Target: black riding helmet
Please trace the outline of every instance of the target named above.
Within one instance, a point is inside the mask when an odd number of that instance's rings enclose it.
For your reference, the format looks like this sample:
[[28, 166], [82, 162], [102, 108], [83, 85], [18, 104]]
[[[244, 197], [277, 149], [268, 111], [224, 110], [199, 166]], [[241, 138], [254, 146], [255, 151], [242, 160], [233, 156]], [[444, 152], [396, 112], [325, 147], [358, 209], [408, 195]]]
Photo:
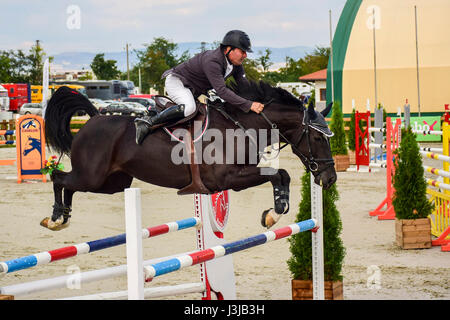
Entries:
[[221, 45], [225, 46], [229, 46], [238, 48], [246, 52], [253, 52], [251, 48], [251, 44], [249, 36], [244, 32], [239, 30], [232, 30], [228, 32], [227, 32], [223, 39], [221, 43]]

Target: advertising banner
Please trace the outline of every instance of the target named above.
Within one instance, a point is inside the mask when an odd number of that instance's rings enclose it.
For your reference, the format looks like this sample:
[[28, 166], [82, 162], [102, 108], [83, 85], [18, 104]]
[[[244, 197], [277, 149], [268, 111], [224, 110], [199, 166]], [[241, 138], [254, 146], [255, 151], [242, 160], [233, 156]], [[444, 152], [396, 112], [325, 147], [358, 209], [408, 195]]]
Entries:
[[16, 120], [16, 133], [17, 165], [17, 169], [18, 173], [17, 182], [20, 183], [25, 179], [39, 179], [46, 183], [46, 175], [41, 173], [40, 170], [44, 167], [45, 157], [45, 140], [44, 121], [40, 116], [34, 115], [24, 115]]

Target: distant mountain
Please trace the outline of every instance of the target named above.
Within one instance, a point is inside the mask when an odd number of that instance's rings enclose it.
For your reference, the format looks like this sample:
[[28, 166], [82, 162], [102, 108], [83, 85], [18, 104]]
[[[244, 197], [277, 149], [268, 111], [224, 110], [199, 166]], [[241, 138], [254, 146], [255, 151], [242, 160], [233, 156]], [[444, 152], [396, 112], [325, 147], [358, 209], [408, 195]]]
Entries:
[[[53, 63], [58, 69], [67, 70], [75, 70], [90, 69], [90, 65], [92, 61], [97, 53], [105, 53], [105, 59], [109, 59], [116, 60], [119, 70], [126, 71], [126, 51], [122, 52], [99, 52], [95, 53], [87, 52], [66, 52], [53, 55], [54, 59]], [[273, 63], [278, 65], [285, 62], [286, 57], [290, 57], [297, 60], [312, 52], [315, 48], [304, 46], [297, 46], [295, 47], [276, 48], [270, 47], [252, 47], [254, 52], [249, 54], [249, 58], [254, 59], [260, 56], [259, 52], [263, 53], [268, 48], [271, 50], [271, 60]], [[179, 56], [187, 50], [192, 57], [199, 52], [200, 52], [201, 44], [200, 42], [187, 42], [185, 43], [179, 43], [176, 53]], [[137, 56], [134, 51], [129, 51], [129, 64], [130, 68], [138, 62]], [[205, 44], [206, 49], [214, 48], [212, 44]]]

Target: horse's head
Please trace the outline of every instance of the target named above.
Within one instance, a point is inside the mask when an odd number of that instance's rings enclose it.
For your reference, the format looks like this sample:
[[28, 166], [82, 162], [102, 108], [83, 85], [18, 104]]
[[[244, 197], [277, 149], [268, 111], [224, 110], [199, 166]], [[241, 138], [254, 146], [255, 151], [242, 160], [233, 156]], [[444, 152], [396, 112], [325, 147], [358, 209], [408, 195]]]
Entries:
[[[248, 87], [242, 87], [232, 86], [232, 89], [238, 94], [249, 100], [262, 102], [270, 105], [264, 109], [264, 117], [254, 118], [253, 114], [250, 114], [252, 123], [258, 123], [262, 128], [268, 121], [272, 128], [278, 128], [280, 141], [290, 144], [294, 153], [298, 156], [309, 171], [311, 171], [315, 178], [315, 182], [322, 185], [325, 189], [329, 188], [337, 179], [330, 147], [329, 139], [333, 134], [329, 129], [324, 117], [328, 114], [331, 109], [331, 104], [321, 113], [315, 111], [313, 101], [311, 101], [307, 109], [304, 108], [303, 102], [284, 89], [270, 86], [262, 81], [258, 83], [252, 81]], [[266, 121], [262, 119], [267, 117]]]
[[291, 134], [291, 143], [293, 152], [298, 156], [306, 167], [313, 175], [316, 184], [322, 185], [325, 190], [332, 186], [337, 178], [330, 146], [329, 139], [333, 134], [328, 127], [324, 117], [331, 111], [332, 103], [329, 104], [326, 109], [321, 112], [317, 112], [314, 108], [313, 101], [310, 101], [308, 108], [304, 111], [301, 126]]

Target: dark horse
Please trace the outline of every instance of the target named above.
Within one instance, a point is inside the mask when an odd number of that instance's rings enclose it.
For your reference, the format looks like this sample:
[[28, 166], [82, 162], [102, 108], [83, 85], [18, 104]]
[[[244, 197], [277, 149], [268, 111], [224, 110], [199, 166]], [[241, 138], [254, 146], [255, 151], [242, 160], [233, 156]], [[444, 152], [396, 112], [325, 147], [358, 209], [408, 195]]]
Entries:
[[[98, 111], [87, 98], [67, 87], [61, 87], [53, 95], [48, 104], [45, 114], [45, 126], [46, 140], [51, 149], [60, 153], [70, 155], [72, 172], [53, 171], [52, 176], [55, 202], [52, 217], [44, 219], [41, 224], [53, 230], [58, 230], [68, 226], [72, 203], [73, 194], [77, 191], [112, 194], [123, 191], [131, 185], [133, 178], [156, 185], [180, 190], [190, 184], [194, 177], [191, 166], [186, 163], [177, 164], [172, 161], [173, 150], [180, 142], [172, 140], [164, 130], [156, 130], [146, 138], [141, 146], [135, 143], [134, 116], [101, 116]], [[258, 160], [262, 156], [261, 151], [269, 145], [270, 137], [263, 141], [257, 134], [256, 139], [245, 139], [245, 161], [237, 161], [239, 145], [229, 149], [230, 142], [234, 142], [238, 138], [226, 136], [227, 130], [238, 130], [237, 124], [242, 128], [258, 132], [264, 129], [270, 134], [275, 127], [278, 131], [280, 141], [291, 145], [292, 150], [315, 177], [315, 182], [327, 189], [336, 181], [336, 174], [331, 154], [328, 136], [332, 135], [327, 126], [322, 114], [315, 111], [311, 104], [306, 110], [301, 101], [285, 90], [271, 86], [263, 82], [253, 83], [244, 88], [232, 88], [237, 94], [250, 100], [267, 104], [263, 114], [245, 113], [225, 102], [223, 108], [235, 122], [231, 121], [215, 108], [209, 108], [209, 124], [225, 138], [221, 148], [216, 148], [216, 156], [220, 154], [225, 158], [226, 154], [234, 151], [233, 162], [227, 161], [212, 163], [202, 163], [198, 165], [200, 176], [204, 186], [212, 193], [230, 189], [238, 191], [263, 184], [270, 181], [274, 191], [274, 209], [266, 210], [263, 215], [263, 225], [269, 227], [275, 223], [281, 214], [287, 213], [289, 206], [289, 191], [290, 177], [285, 169], [273, 170], [273, 174], [261, 174], [262, 168], [248, 161], [254, 152], [258, 153]], [[91, 117], [74, 137], [70, 130], [70, 121], [72, 116], [82, 110]], [[210, 146], [212, 142], [203, 142], [203, 151]], [[257, 143], [257, 148], [251, 148], [251, 143]], [[330, 112], [331, 104], [324, 113]]]

